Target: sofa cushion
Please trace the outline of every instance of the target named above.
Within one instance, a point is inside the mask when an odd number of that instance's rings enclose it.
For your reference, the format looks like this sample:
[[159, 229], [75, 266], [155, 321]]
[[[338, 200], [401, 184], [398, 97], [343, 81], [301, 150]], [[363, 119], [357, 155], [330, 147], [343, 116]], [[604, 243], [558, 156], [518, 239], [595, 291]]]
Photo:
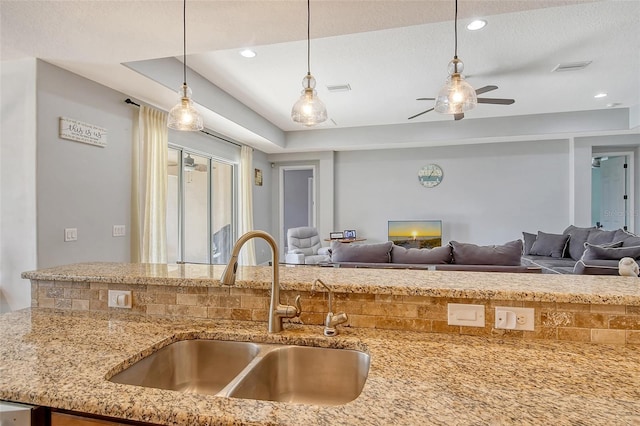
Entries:
[[563, 234], [570, 236], [567, 249], [565, 252], [565, 257], [569, 257], [575, 260], [579, 260], [581, 257], [585, 249], [584, 245], [587, 240], [589, 235], [592, 230], [596, 230], [596, 227], [583, 228], [585, 227], [578, 227], [571, 225], [563, 231]]
[[533, 255], [554, 257], [555, 258], [560, 258], [564, 257], [564, 253], [570, 236], [563, 234], [552, 234], [539, 231], [537, 237], [530, 250], [529, 254]]
[[636, 259], [640, 259], [640, 246], [622, 247], [622, 241], [607, 245], [594, 245], [589, 243], [585, 243], [585, 251], [581, 260], [585, 261], [594, 260], [616, 260], [618, 261], [624, 257], [630, 257]]
[[391, 252], [391, 263], [408, 264], [446, 264], [451, 263], [452, 259], [451, 246], [447, 245], [442, 247], [436, 247], [431, 249], [425, 248], [420, 249], [414, 248], [409, 248], [409, 249], [393, 244]]
[[582, 259], [575, 263], [573, 274], [578, 275], [619, 275], [618, 260], [582, 260]]
[[453, 263], [463, 265], [492, 265], [515, 266], [520, 265], [523, 247], [522, 240], [515, 240], [502, 245], [480, 246], [468, 243], [461, 243], [454, 241], [449, 242], [452, 248]]
[[537, 237], [537, 234], [527, 233], [528, 232], [523, 232], [523, 238], [524, 242], [523, 249], [523, 254], [525, 255], [529, 255], [530, 253], [531, 248]]
[[593, 245], [598, 245], [607, 244], [615, 241], [614, 239], [618, 231], [606, 231], [597, 229], [591, 231], [587, 239], [587, 242]]
[[334, 240], [331, 244], [331, 262], [353, 262], [376, 263], [390, 263], [390, 254], [393, 243], [390, 241], [381, 243], [365, 244], [342, 243]]

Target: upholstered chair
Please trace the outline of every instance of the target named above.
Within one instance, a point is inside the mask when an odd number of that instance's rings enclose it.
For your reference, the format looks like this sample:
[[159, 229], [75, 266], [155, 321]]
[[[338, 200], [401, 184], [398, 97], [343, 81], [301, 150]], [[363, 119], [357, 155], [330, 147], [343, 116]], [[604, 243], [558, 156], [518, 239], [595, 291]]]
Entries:
[[295, 264], [316, 264], [330, 261], [329, 248], [323, 247], [316, 227], [299, 227], [288, 229], [287, 234], [288, 251], [285, 256], [285, 262]]

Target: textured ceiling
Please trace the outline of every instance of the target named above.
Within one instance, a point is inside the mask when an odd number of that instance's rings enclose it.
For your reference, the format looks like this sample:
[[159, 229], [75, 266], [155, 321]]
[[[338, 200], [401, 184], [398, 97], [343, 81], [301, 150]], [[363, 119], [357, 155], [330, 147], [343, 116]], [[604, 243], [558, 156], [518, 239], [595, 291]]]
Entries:
[[[459, 55], [465, 63], [469, 81], [475, 88], [494, 83], [499, 89], [485, 96], [515, 98], [516, 104], [509, 106], [482, 105], [467, 114], [465, 119], [599, 109], [612, 102], [627, 107], [640, 104], [640, 2], [631, 0], [597, 1], [459, 1]], [[331, 120], [319, 127], [346, 127], [409, 123], [407, 117], [432, 106], [414, 98], [434, 96], [446, 77], [446, 68], [453, 55], [453, 1], [319, 1], [311, 1], [311, 69], [318, 81], [318, 91], [327, 106]], [[175, 100], [172, 92], [120, 65], [127, 62], [182, 55], [182, 1], [0, 1], [0, 53], [3, 61], [28, 57], [41, 58], [167, 110]], [[306, 71], [306, 1], [246, 1], [188, 1], [188, 66], [285, 131], [302, 129], [289, 119], [290, 110], [301, 89], [300, 83]], [[560, 62], [593, 61], [586, 70], [562, 73], [549, 72]], [[489, 22], [485, 29], [471, 33], [463, 27], [473, 17], [483, 17]], [[350, 83], [351, 92], [328, 93], [326, 85]], [[259, 56], [250, 60], [238, 56], [238, 49], [252, 46]], [[447, 120], [451, 118], [432, 112], [412, 121]], [[593, 96], [601, 90], [610, 96], [595, 100]]]

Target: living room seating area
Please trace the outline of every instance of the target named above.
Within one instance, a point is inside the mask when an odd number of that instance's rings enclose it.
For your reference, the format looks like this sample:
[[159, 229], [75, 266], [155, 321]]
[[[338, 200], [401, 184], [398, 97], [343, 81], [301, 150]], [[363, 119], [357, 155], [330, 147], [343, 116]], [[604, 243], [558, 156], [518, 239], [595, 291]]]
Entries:
[[406, 248], [391, 241], [357, 244], [332, 241], [330, 247], [322, 247], [316, 229], [309, 227], [290, 229], [288, 233], [289, 250], [285, 259], [286, 263], [299, 264], [318, 264], [324, 266], [362, 268], [424, 269], [433, 270], [497, 272], [517, 272], [555, 274], [619, 275], [618, 264], [622, 258], [640, 259], [640, 237], [624, 230], [606, 231], [592, 227], [578, 227], [571, 225], [560, 234], [549, 233], [542, 231], [535, 233], [523, 232], [523, 238], [498, 245], [481, 246], [476, 244], [453, 241], [440, 247], [426, 248]]

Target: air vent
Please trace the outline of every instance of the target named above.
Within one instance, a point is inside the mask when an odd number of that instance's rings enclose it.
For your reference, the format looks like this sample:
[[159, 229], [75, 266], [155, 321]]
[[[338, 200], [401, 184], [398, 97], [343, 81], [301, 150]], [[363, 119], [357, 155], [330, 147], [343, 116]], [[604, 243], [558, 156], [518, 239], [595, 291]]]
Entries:
[[351, 90], [351, 88], [349, 84], [342, 84], [338, 85], [328, 85], [326, 89], [330, 92], [346, 92]]
[[583, 62], [562, 63], [557, 65], [552, 71], [553, 72], [574, 71], [581, 70], [585, 68], [589, 65], [590, 65], [592, 61], [581, 61]]

